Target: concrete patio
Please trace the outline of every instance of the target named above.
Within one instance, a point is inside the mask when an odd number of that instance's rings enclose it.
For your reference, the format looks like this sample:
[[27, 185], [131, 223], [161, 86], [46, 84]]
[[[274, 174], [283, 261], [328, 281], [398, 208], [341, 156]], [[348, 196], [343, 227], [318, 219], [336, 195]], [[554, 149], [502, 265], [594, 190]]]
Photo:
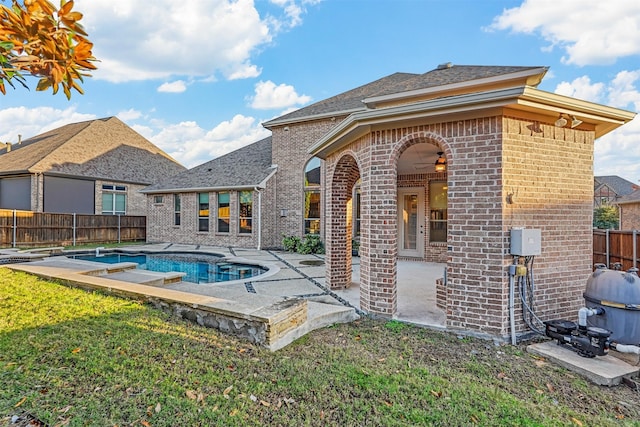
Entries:
[[[175, 244], [148, 244], [118, 248], [119, 252], [135, 253], [139, 252], [156, 253], [184, 252], [221, 255], [231, 262], [258, 264], [268, 269], [266, 273], [253, 278], [210, 284], [198, 284], [181, 281], [182, 273], [159, 273], [136, 269], [133, 263], [108, 264], [70, 259], [63, 255], [17, 264], [11, 264], [7, 267], [84, 288], [99, 289], [112, 293], [145, 300], [195, 322], [243, 337], [275, 351], [310, 331], [333, 324], [353, 321], [363, 314], [359, 308], [359, 258], [353, 258], [353, 283], [348, 289], [333, 291], [325, 287], [325, 268], [323, 255], [306, 255], [285, 252]], [[435, 306], [435, 280], [443, 276], [444, 264], [398, 261], [398, 320], [444, 329], [445, 314]]]

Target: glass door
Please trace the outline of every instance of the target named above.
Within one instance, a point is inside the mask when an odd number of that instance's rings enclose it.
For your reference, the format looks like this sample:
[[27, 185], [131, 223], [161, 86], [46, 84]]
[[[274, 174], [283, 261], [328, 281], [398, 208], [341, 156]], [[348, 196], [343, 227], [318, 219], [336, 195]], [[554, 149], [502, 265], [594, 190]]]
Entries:
[[424, 188], [398, 188], [398, 230], [399, 234], [398, 245], [398, 252], [399, 256], [415, 257], [424, 257]]

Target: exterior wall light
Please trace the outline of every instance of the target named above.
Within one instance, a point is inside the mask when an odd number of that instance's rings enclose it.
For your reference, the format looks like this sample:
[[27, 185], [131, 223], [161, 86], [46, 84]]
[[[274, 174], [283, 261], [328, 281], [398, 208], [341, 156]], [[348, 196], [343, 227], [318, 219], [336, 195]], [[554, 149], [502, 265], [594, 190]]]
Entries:
[[447, 163], [445, 158], [441, 156], [445, 153], [441, 152], [438, 152], [438, 157], [435, 163], [435, 171], [438, 172], [446, 172], [447, 167]]

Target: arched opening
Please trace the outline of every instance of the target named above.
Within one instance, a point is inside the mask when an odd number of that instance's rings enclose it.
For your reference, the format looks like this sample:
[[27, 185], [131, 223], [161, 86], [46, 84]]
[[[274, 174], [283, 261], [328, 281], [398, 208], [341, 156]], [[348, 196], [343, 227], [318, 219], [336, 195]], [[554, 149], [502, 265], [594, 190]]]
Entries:
[[327, 215], [326, 219], [329, 230], [326, 239], [327, 284], [334, 289], [345, 289], [351, 285], [352, 275], [352, 250], [354, 218], [354, 208], [353, 191], [356, 183], [360, 177], [360, 170], [356, 160], [351, 154], [346, 154], [337, 162], [330, 180], [330, 199], [327, 204]]
[[443, 142], [436, 138], [422, 136], [404, 140], [398, 145], [397, 166], [397, 212], [398, 238], [397, 317], [405, 320], [445, 326], [446, 318], [446, 291], [443, 286], [446, 279], [447, 248], [448, 196], [447, 169], [450, 165]]

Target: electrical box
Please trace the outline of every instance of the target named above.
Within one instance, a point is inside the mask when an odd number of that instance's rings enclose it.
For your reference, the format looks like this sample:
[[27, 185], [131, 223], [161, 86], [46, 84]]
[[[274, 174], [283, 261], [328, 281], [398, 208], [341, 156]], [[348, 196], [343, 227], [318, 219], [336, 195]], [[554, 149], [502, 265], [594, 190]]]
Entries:
[[533, 256], [541, 254], [541, 229], [512, 228], [511, 233], [510, 254], [516, 256]]

